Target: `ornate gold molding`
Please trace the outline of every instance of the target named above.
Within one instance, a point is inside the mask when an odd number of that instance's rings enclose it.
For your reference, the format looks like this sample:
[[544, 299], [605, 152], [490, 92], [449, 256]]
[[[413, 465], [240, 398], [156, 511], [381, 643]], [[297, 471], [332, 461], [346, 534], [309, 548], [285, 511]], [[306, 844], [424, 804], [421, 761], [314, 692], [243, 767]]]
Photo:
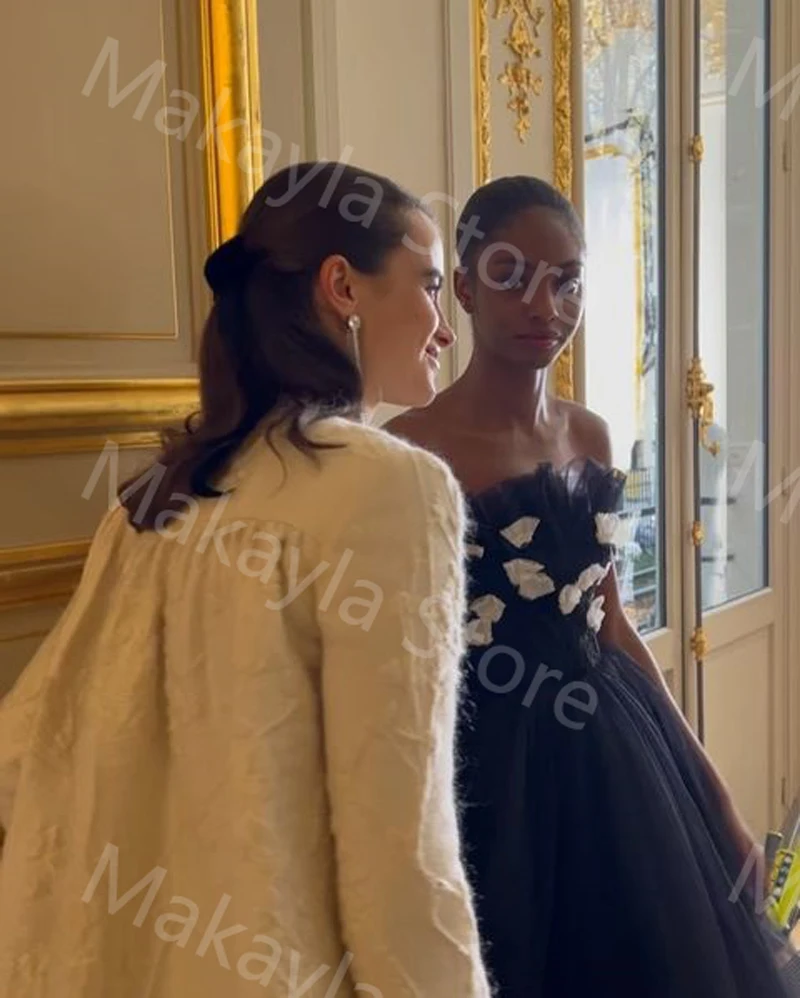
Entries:
[[[606, 49], [614, 43], [617, 33], [622, 30], [634, 30], [653, 32], [657, 26], [657, 18], [652, 0], [583, 0], [585, 38], [584, 43], [584, 55], [587, 62], [592, 62]], [[700, 0], [701, 37], [706, 75], [713, 78], [724, 77], [726, 62], [726, 38], [727, 0]]]
[[90, 544], [89, 539], [20, 547], [0, 550], [0, 609], [19, 608], [23, 606], [45, 602], [58, 602], [68, 599], [78, 583]]
[[[210, 240], [212, 247], [235, 233], [242, 213], [263, 181], [263, 157], [260, 109], [257, 35], [257, 0], [200, 0], [204, 102], [208, 110], [219, 105], [224, 109], [219, 116], [219, 141], [211, 141], [207, 147], [207, 207]], [[241, 129], [230, 126], [237, 121], [244, 124], [244, 142]]]
[[491, 179], [491, 67], [489, 29], [489, 0], [472, 0], [473, 30], [473, 70], [475, 107], [473, 129], [475, 144], [476, 186], [482, 186]]
[[511, 21], [504, 43], [513, 56], [513, 61], [507, 62], [498, 79], [509, 90], [509, 100], [507, 106], [516, 116], [515, 129], [520, 141], [524, 143], [531, 128], [532, 107], [530, 98], [542, 95], [545, 79], [528, 65], [535, 58], [541, 58], [542, 52], [538, 43], [541, 25], [545, 17], [545, 10], [533, 0], [497, 0], [493, 17], [497, 20], [510, 13]]
[[0, 382], [0, 456], [27, 456], [66, 453], [82, 453], [100, 450], [106, 441], [113, 440], [125, 447], [148, 447], [158, 444], [160, 429], [165, 425], [182, 421], [197, 408], [199, 399], [196, 379], [109, 380], [49, 380]]
[[703, 50], [706, 72], [708, 76], [716, 78], [724, 78], [726, 69], [727, 51], [726, 40], [727, 18], [727, 0], [702, 0], [701, 13]]
[[[573, 199], [574, 166], [573, 153], [573, 117], [571, 77], [572, 69], [572, 33], [571, 0], [552, 0], [553, 99], [554, 185], [566, 198]], [[555, 369], [555, 386], [557, 395], [562, 398], [575, 399], [574, 368], [574, 348], [572, 344], [558, 359]]]
[[655, 29], [656, 23], [652, 0], [583, 0], [585, 38], [584, 43], [584, 55], [587, 62], [591, 62], [605, 49], [612, 45], [619, 30], [636, 30], [651, 31]]

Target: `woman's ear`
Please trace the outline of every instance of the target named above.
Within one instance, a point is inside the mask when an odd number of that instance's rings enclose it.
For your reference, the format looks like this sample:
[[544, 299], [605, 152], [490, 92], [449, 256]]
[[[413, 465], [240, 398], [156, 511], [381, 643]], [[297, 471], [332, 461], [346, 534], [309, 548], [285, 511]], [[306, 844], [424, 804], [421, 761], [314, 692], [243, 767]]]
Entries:
[[333, 255], [326, 258], [321, 265], [317, 279], [318, 291], [322, 304], [345, 320], [355, 312], [358, 304], [352, 267], [345, 257], [338, 255]]
[[471, 315], [474, 311], [473, 289], [466, 269], [460, 266], [454, 270], [454, 287], [456, 296], [459, 302], [466, 313]]

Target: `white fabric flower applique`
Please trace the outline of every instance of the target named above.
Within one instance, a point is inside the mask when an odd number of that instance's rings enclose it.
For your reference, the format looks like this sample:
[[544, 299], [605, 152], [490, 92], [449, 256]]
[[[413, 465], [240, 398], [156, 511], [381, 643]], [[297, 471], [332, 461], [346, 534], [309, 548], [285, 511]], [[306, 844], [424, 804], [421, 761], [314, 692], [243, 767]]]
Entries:
[[559, 593], [559, 606], [562, 614], [566, 616], [571, 614], [579, 604], [583, 596], [582, 590], [576, 585], [572, 584], [568, 584], [561, 589]]
[[519, 595], [526, 599], [533, 601], [554, 592], [556, 588], [555, 583], [546, 573], [541, 563], [527, 559], [515, 559], [504, 563], [504, 568], [511, 583], [517, 588]]
[[469, 645], [482, 647], [490, 645], [493, 641], [492, 626], [500, 620], [505, 609], [505, 603], [493, 594], [487, 594], [473, 601], [469, 607], [469, 612], [475, 615], [475, 619], [469, 621], [466, 626], [466, 640]]
[[[586, 593], [604, 579], [610, 570], [611, 565], [610, 561], [607, 565], [593, 564], [584, 569], [575, 583], [566, 585], [559, 591], [559, 606], [562, 614], [566, 616], [571, 614], [578, 607]], [[590, 605], [587, 615], [587, 621], [589, 620], [588, 613], [592, 613], [592, 619], [597, 621], [598, 615], [601, 624], [604, 614], [601, 608], [605, 598], [601, 596], [594, 600]], [[599, 630], [599, 625], [595, 629]]]
[[618, 545], [621, 539], [622, 522], [618, 514], [614, 513], [597, 513], [595, 516], [596, 534], [596, 538], [599, 543], [603, 545]]
[[517, 548], [522, 548], [530, 543], [541, 522], [537, 517], [525, 516], [520, 518], [500, 532], [502, 536]]
[[604, 566], [597, 563], [591, 565], [584, 570], [579, 577], [576, 584], [582, 593], [588, 591], [591, 587], [602, 581], [608, 574], [612, 564], [609, 562]]
[[587, 624], [593, 631], [598, 632], [601, 628], [605, 616], [605, 612], [602, 608], [605, 601], [605, 597], [601, 595], [592, 600], [587, 611]]

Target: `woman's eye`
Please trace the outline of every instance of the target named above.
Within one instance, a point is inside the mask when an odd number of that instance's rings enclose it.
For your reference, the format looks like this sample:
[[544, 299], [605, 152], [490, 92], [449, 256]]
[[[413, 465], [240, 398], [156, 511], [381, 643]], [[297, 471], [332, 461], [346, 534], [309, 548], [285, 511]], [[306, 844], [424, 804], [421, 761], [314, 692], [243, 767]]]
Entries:
[[436, 301], [441, 293], [442, 287], [441, 283], [440, 284], [432, 285], [427, 288], [428, 293], [433, 300]]
[[500, 290], [520, 290], [523, 286], [523, 282], [522, 277], [515, 274], [511, 274], [498, 280], [497, 283]]
[[563, 282], [561, 286], [562, 291], [573, 296], [579, 296], [582, 291], [582, 279], [575, 277], [574, 278], [570, 278]]

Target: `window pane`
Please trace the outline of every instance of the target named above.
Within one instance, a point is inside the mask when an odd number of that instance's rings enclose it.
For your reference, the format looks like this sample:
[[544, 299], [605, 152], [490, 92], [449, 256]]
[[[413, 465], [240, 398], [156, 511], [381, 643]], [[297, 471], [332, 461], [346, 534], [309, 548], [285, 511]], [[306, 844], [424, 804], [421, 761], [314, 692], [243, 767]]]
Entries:
[[[753, 59], [759, 40], [767, 37], [767, 0], [704, 0], [701, 9], [700, 64], [701, 69], [700, 112], [705, 151], [701, 169], [699, 293], [700, 315], [700, 355], [708, 381], [714, 385], [714, 415], [706, 440], [719, 450], [715, 457], [707, 446], [701, 450], [700, 483], [704, 530], [702, 586], [704, 608], [708, 609], [757, 590], [766, 584], [766, 512], [763, 507], [766, 460], [766, 275], [768, 207], [766, 157], [768, 104], [758, 107], [753, 99], [755, 75], [758, 94], [768, 91], [766, 60]], [[749, 60], [747, 75], [737, 88], [733, 83]]]
[[660, 233], [661, 113], [661, 42], [660, 4], [655, 0], [622, 3], [618, 0], [584, 0], [585, 205], [588, 251], [586, 333], [586, 402], [609, 422], [616, 465], [628, 473], [625, 506], [626, 531], [617, 566], [626, 610], [642, 632], [663, 625], [662, 439], [659, 432], [661, 403], [661, 341], [660, 287], [662, 266]]

